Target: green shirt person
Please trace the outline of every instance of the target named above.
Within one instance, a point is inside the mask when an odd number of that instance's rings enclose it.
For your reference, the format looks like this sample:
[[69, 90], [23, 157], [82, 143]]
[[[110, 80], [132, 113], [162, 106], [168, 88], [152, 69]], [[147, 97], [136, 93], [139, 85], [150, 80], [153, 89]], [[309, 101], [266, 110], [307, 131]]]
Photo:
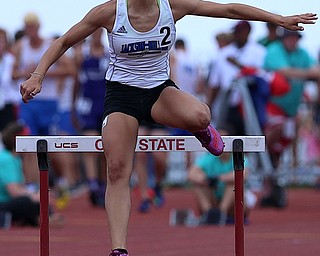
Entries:
[[267, 53], [265, 59], [264, 68], [269, 71], [283, 71], [289, 82], [291, 88], [286, 94], [279, 96], [271, 96], [271, 102], [280, 108], [286, 116], [292, 117], [296, 115], [303, 93], [303, 85], [306, 80], [300, 76], [300, 71], [311, 69], [315, 64], [315, 62], [306, 50], [298, 46], [299, 39], [301, 38], [301, 34], [296, 31], [291, 31], [285, 30], [280, 40], [271, 44], [267, 49]]

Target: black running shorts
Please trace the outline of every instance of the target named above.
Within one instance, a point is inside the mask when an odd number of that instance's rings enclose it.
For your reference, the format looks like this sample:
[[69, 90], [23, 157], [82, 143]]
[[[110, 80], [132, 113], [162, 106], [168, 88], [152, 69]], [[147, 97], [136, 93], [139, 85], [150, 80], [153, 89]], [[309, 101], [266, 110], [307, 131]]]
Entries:
[[107, 81], [106, 88], [106, 92], [104, 106], [104, 110], [103, 121], [105, 117], [115, 112], [120, 112], [131, 116], [137, 119], [139, 123], [143, 120], [154, 123], [156, 123], [151, 116], [151, 111], [152, 107], [159, 97], [164, 88], [171, 86], [178, 88], [173, 81], [169, 79], [162, 84], [156, 87], [149, 89], [130, 86], [116, 82], [111, 81]]

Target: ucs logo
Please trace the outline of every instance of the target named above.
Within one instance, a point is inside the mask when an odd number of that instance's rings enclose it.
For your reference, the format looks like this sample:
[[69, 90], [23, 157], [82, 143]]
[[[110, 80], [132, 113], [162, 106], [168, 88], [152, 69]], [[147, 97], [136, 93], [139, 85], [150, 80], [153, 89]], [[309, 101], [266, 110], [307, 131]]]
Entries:
[[64, 148], [79, 148], [79, 143], [77, 142], [71, 142], [73, 143], [67, 142], [60, 142], [62, 143], [57, 143], [53, 144], [55, 145], [55, 148], [63, 149]]

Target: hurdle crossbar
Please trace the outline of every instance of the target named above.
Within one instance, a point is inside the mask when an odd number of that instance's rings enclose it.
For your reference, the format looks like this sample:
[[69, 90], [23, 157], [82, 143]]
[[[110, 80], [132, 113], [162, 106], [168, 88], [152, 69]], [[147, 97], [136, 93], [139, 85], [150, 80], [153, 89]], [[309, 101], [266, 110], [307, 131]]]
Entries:
[[[37, 140], [46, 140], [48, 144], [47, 152], [96, 152], [103, 151], [102, 139], [101, 136], [26, 136], [16, 136], [16, 152], [37, 152]], [[200, 142], [193, 136], [138, 136], [137, 144], [135, 150], [138, 152], [169, 151], [206, 151], [206, 149], [202, 147]], [[261, 152], [265, 151], [265, 136], [221, 136], [225, 144], [224, 152], [233, 152], [233, 141], [240, 138], [243, 142], [243, 152]]]
[[[37, 153], [38, 163], [40, 174], [40, 256], [49, 256], [49, 211], [48, 194], [49, 190], [48, 179], [48, 172], [49, 168], [47, 152], [103, 152], [102, 136], [16, 136], [16, 152], [21, 153]], [[222, 136], [225, 145], [224, 152], [232, 152], [235, 175], [235, 256], [244, 256], [244, 224], [243, 179], [244, 161], [243, 152], [265, 152], [265, 136]], [[138, 136], [135, 152], [172, 151], [186, 152], [205, 151], [200, 142], [193, 136]]]

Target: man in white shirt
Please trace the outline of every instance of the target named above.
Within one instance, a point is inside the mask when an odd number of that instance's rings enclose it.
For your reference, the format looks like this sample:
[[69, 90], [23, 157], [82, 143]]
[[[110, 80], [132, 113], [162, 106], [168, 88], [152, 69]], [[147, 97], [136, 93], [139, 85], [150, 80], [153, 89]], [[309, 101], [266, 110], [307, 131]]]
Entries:
[[[228, 110], [226, 114], [225, 120], [233, 125], [236, 133], [240, 135], [244, 135], [244, 130], [240, 113], [238, 110], [241, 98], [236, 88], [231, 88], [233, 83], [239, 76], [240, 72], [239, 68], [230, 61], [230, 59], [235, 60], [242, 65], [258, 68], [261, 68], [263, 64], [265, 53], [264, 47], [253, 41], [248, 40], [251, 30], [251, 24], [247, 21], [239, 21], [233, 29], [233, 42], [220, 50], [215, 58], [215, 61], [210, 70], [208, 81], [208, 86], [211, 92], [208, 101], [209, 105], [214, 107], [215, 111], [213, 112], [220, 116], [222, 112], [222, 107], [226, 110], [224, 94], [230, 90], [230, 94], [228, 98]], [[217, 121], [218, 116], [213, 116], [213, 122]]]

